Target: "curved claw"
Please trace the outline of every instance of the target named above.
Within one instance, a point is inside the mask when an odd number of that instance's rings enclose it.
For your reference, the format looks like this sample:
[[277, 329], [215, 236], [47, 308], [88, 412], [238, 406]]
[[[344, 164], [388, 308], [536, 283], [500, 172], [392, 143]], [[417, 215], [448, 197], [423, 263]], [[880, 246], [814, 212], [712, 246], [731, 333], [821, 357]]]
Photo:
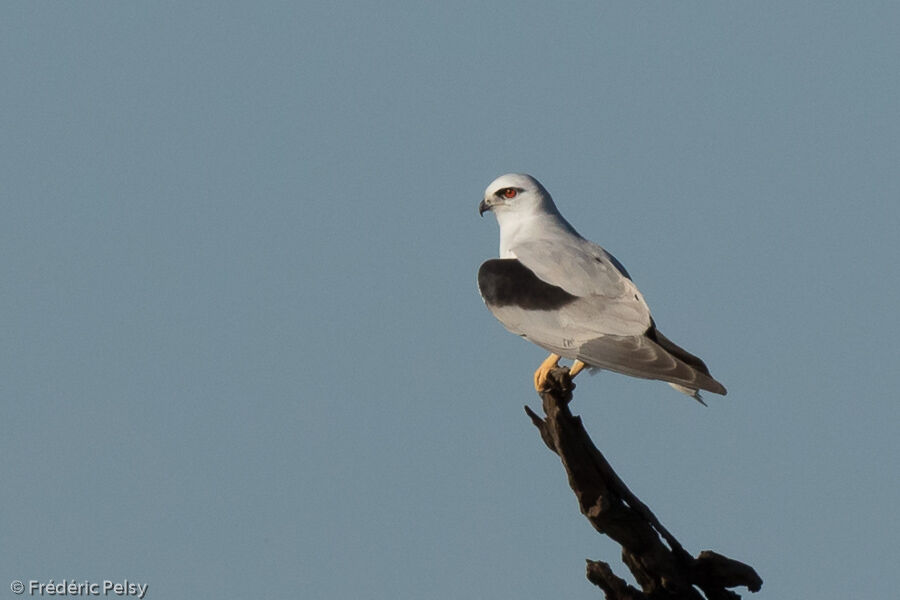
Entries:
[[550, 354], [547, 359], [545, 359], [534, 373], [534, 384], [536, 391], [540, 393], [549, 389], [547, 385], [547, 379], [549, 372], [553, 369], [558, 367], [558, 363], [560, 356], [556, 354]]
[[577, 375], [584, 369], [586, 365], [581, 361], [576, 359], [573, 363], [570, 369], [569, 374], [570, 378], [574, 378]]

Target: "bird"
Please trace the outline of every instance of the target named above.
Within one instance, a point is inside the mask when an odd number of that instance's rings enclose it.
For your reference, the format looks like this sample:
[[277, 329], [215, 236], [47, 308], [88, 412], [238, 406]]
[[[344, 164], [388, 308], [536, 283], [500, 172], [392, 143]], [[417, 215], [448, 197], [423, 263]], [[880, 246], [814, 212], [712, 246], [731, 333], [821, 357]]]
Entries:
[[582, 237], [561, 214], [548, 191], [532, 175], [511, 173], [500, 176], [489, 184], [479, 205], [479, 215], [492, 211], [498, 223], [500, 236], [499, 257], [486, 260], [477, 271], [477, 286], [487, 307], [506, 329], [551, 352], [534, 373], [534, 387], [539, 392], [548, 390], [548, 373], [559, 366], [560, 358], [574, 360], [569, 372], [573, 378], [585, 368], [613, 371], [634, 377], [663, 381], [705, 405], [700, 390], [726, 395], [726, 388], [713, 377], [703, 361], [671, 341], [658, 330], [647, 303], [623, 265], [602, 247]]

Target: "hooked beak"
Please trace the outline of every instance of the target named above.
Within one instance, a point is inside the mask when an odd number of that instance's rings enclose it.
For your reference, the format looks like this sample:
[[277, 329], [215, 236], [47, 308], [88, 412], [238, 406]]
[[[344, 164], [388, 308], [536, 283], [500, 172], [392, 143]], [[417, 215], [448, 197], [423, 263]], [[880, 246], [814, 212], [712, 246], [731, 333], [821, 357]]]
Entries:
[[483, 216], [484, 212], [492, 210], [492, 205], [487, 202], [488, 201], [483, 199], [480, 203], [479, 206], [479, 216]]

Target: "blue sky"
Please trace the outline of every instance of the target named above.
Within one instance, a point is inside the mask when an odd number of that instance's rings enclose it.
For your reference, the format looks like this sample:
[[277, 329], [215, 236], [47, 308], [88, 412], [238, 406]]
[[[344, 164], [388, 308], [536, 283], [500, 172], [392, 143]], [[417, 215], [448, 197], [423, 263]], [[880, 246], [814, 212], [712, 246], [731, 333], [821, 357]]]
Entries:
[[664, 385], [607, 373], [579, 379], [574, 409], [622, 476], [689, 550], [713, 549], [754, 565], [766, 582], [758, 597], [891, 597], [897, 593], [900, 416], [898, 232], [900, 225], [900, 48], [897, 3], [508, 3], [49, 3], [7, 3], [0, 10], [2, 253], [0, 392], [4, 434], [0, 440], [0, 577], [9, 580], [123, 580], [149, 583], [148, 598], [231, 598], [282, 594], [307, 598], [598, 597], [583, 576], [583, 558], [607, 560], [623, 575], [616, 548], [581, 517], [557, 459], [545, 449], [521, 407], [538, 404], [530, 379], [544, 352], [506, 333], [483, 306], [474, 283], [478, 265], [497, 253], [497, 223], [476, 213], [484, 187], [500, 173], [525, 171], [539, 178], [580, 233], [607, 248], [628, 267], [665, 335], [703, 357], [730, 393], [705, 409]]

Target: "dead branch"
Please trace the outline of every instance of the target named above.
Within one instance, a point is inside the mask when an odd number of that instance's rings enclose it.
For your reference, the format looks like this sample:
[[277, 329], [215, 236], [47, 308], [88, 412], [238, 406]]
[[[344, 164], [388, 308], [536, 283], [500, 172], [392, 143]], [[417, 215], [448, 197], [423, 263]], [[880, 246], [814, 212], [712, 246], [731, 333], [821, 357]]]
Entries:
[[666, 530], [649, 508], [632, 493], [596, 447], [583, 427], [580, 418], [572, 415], [568, 407], [574, 387], [565, 366], [552, 371], [550, 375], [551, 390], [541, 393], [545, 417], [541, 418], [526, 405], [525, 410], [538, 430], [544, 442], [561, 460], [582, 512], [598, 532], [608, 536], [621, 545], [623, 560], [641, 589], [633, 587], [614, 574], [608, 563], [588, 560], [586, 577], [605, 592], [606, 600], [733, 600], [741, 597], [728, 588], [743, 586], [753, 592], [760, 590], [762, 580], [751, 566], [710, 551], [703, 551], [694, 559], [671, 533]]

